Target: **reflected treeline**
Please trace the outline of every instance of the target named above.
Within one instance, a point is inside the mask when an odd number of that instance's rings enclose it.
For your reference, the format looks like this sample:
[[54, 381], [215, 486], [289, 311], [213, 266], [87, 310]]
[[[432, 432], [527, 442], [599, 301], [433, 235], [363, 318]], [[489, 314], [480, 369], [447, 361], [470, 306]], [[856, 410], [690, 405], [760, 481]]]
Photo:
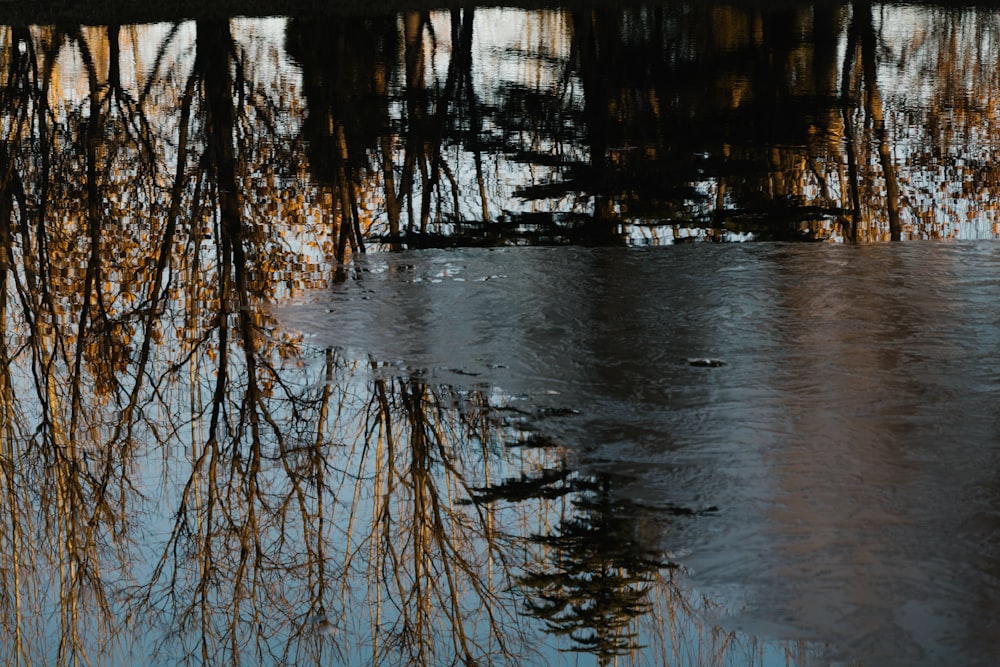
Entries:
[[[369, 226], [368, 209], [363, 202], [371, 178], [369, 158], [372, 150], [390, 141], [388, 84], [394, 77], [395, 60], [386, 56], [396, 51], [399, 36], [394, 20], [386, 19], [329, 22], [295, 21], [289, 25], [287, 47], [290, 54], [303, 63], [303, 99], [309, 111], [302, 125], [303, 134], [309, 138], [306, 154], [318, 185], [326, 193], [337, 233], [336, 257], [341, 265], [350, 252], [364, 252], [362, 225]], [[394, 183], [389, 179], [387, 205], [395, 199]], [[398, 225], [398, 212], [388, 214]]]
[[[314, 175], [333, 189], [338, 219], [347, 221], [340, 229], [337, 259], [342, 262], [350, 241], [350, 251], [364, 251], [363, 237], [378, 216], [385, 232], [379, 238], [393, 248], [444, 243], [441, 226], [469, 223], [462, 200], [471, 187], [478, 193], [477, 222], [491, 222], [491, 205], [485, 189], [481, 111], [474, 86], [472, 49], [476, 11], [471, 8], [447, 13], [448, 34], [437, 36], [442, 24], [425, 11], [384, 18], [328, 19], [324, 22], [292, 21], [287, 28], [288, 51], [302, 66], [307, 111], [303, 130]], [[439, 43], [447, 38], [449, 52], [444, 77], [436, 77]], [[456, 165], [446, 153], [460, 146], [470, 165]], [[459, 245], [472, 241], [453, 231], [447, 243]]]
[[[689, 239], [840, 239], [855, 242], [923, 237], [995, 236], [993, 208], [965, 185], [972, 176], [954, 134], [956, 121], [974, 135], [989, 136], [993, 94], [1000, 85], [978, 45], [996, 38], [995, 20], [986, 12], [940, 12], [854, 2], [767, 8], [718, 4], [652, 6], [619, 10], [526, 13], [478, 9], [412, 13], [380, 19], [350, 18], [290, 22], [287, 31], [289, 50], [302, 69], [306, 106], [303, 130], [314, 175], [331, 188], [340, 226], [339, 260], [350, 246], [361, 251], [364, 236], [394, 248], [432, 245], [669, 243]], [[898, 40], [887, 28], [896, 19], [924, 30], [921, 40]], [[988, 189], [997, 186], [981, 168], [973, 174]], [[974, 141], [977, 156], [990, 142]]]
[[[992, 104], [1000, 84], [982, 45], [996, 41], [998, 26], [989, 12], [905, 8], [859, 2], [768, 8], [708, 4], [565, 12], [477, 9], [288, 21], [268, 31], [241, 24], [230, 55], [205, 50], [206, 24], [10, 29], [4, 34], [3, 93], [5, 192], [15, 218], [18, 206], [37, 214], [43, 242], [72, 278], [86, 284], [146, 278], [158, 265], [123, 243], [148, 251], [149, 226], [173, 227], [171, 243], [199, 249], [217, 224], [201, 200], [215, 196], [224, 211], [241, 210], [244, 241], [267, 248], [264, 260], [249, 263], [247, 278], [281, 294], [321, 280], [372, 242], [393, 248], [434, 245], [670, 243], [686, 239], [843, 239], [856, 242], [920, 237], [995, 236]], [[211, 112], [210, 90], [231, 104], [232, 119]], [[901, 40], [889, 28], [893, 21], [910, 24], [921, 39]], [[210, 62], [228, 66], [225, 78], [212, 78]], [[205, 180], [205, 169], [224, 181], [232, 162], [232, 184]]]
[[[520, 495], [481, 496], [498, 481], [564, 467], [558, 448], [517, 449], [495, 390], [436, 386], [424, 377], [326, 351], [318, 362], [299, 340], [274, 328], [266, 304], [342, 277], [351, 255], [374, 241], [392, 245], [666, 241], [702, 229], [776, 237], [836, 234], [855, 241], [953, 233], [942, 218], [961, 211], [965, 228], [994, 236], [996, 171], [991, 165], [992, 107], [967, 95], [998, 90], [996, 66], [951, 58], [999, 29], [992, 17], [969, 12], [908, 48], [905, 58], [939, 68], [921, 105], [902, 106], [885, 74], [901, 57], [881, 38], [887, 10], [859, 4], [819, 9], [659, 8], [608, 14], [463, 10], [311, 23], [204, 21], [181, 25], [5, 28], [0, 33], [0, 486], [0, 658], [12, 664], [83, 664], [155, 650], [164, 660], [194, 663], [507, 663], [533, 653], [535, 621], [563, 633], [604, 662], [644, 644], [667, 656], [677, 648], [678, 614], [697, 611], [651, 554], [633, 543], [635, 517], [605, 480], [577, 471]], [[736, 642], [694, 629], [690, 641], [728, 651]], [[522, 22], [508, 35], [498, 17]], [[517, 49], [494, 48], [527, 35]]]
[[[235, 486], [253, 499], [268, 418], [261, 396], [274, 377], [259, 364], [259, 357], [279, 353], [284, 343], [272, 338], [259, 342], [262, 299], [273, 293], [271, 272], [254, 267], [271, 254], [254, 247], [277, 230], [251, 224], [253, 204], [261, 201], [245, 187], [252, 127], [266, 118], [267, 106], [241, 75], [245, 70], [227, 22], [196, 26], [193, 64], [182, 86], [172, 152], [150, 129], [152, 79], [125, 89], [119, 65], [123, 33], [135, 44], [137, 28], [11, 30], [6, 34], [2, 201], [3, 358], [4, 510], [3, 622], [14, 664], [78, 664], [143, 646], [141, 626], [125, 623], [124, 587], [140, 578], [138, 551], [148, 543], [142, 529], [143, 476], [150, 457], [173, 452], [181, 428], [206, 415], [207, 439], [188, 442], [194, 472], [178, 510], [178, 526], [188, 516], [187, 495], [214, 478], [220, 458], [229, 472], [249, 471]], [[249, 537], [257, 528], [253, 504], [232, 503], [235, 514], [217, 513], [208, 493], [207, 515], [225, 518], [223, 531], [210, 519], [199, 525], [205, 554], [221, 558], [212, 541]], [[191, 389], [206, 389], [204, 404], [192, 394], [185, 417], [174, 389], [184, 369]], [[76, 95], [66, 95], [59, 65], [70, 58], [80, 66]], [[235, 572], [234, 600], [242, 600], [247, 583], [246, 552]], [[204, 609], [213, 593], [204, 585], [189, 604]], [[204, 382], [197, 381], [199, 360], [215, 362]], [[166, 180], [165, 158], [173, 157], [173, 179]], [[164, 47], [178, 35], [176, 29], [164, 35]], [[239, 391], [240, 405], [229, 402]]]

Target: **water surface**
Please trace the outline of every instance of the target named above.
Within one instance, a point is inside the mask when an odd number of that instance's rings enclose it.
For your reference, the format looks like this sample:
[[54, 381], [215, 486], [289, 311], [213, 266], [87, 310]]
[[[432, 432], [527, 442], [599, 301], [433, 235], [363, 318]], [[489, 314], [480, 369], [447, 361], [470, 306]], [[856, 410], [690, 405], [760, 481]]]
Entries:
[[[690, 584], [729, 605], [722, 624], [765, 637], [808, 640], [848, 664], [989, 664], [996, 654], [997, 549], [994, 543], [1000, 499], [994, 479], [1000, 453], [998, 321], [1000, 246], [955, 244], [856, 248], [774, 245], [731, 248], [699, 247], [660, 251], [537, 249], [408, 253], [368, 258], [354, 280], [277, 311], [282, 323], [308, 331], [307, 344], [341, 346], [395, 362], [399, 373], [421, 369], [433, 383], [496, 386], [527, 414], [552, 446], [563, 447], [581, 474], [611, 476], [626, 520], [659, 525], [652, 533], [657, 548], [680, 556]], [[702, 358], [725, 363], [711, 368], [692, 364]]]
[[0, 660], [16, 664], [551, 664], [994, 664], [996, 580], [997, 250], [1000, 173], [995, 167], [1000, 27], [994, 10], [920, 4], [711, 2], [608, 7], [345, 10], [266, 18], [213, 16], [139, 24], [58, 21], [0, 26]]

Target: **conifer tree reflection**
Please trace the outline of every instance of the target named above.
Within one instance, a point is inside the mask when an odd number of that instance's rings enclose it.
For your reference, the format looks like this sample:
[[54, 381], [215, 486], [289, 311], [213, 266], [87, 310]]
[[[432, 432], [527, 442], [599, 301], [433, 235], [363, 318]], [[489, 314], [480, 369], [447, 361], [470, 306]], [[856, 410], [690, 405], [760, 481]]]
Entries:
[[577, 501], [578, 515], [561, 521], [556, 534], [535, 537], [534, 540], [552, 549], [552, 572], [533, 571], [521, 580], [522, 584], [537, 591], [537, 599], [528, 601], [528, 613], [543, 620], [551, 632], [568, 635], [580, 650], [595, 654], [600, 664], [609, 664], [616, 657], [641, 648], [634, 628], [637, 618], [652, 610], [647, 598], [654, 576], [662, 565], [642, 553], [641, 547], [630, 535], [632, 527], [628, 522], [614, 516], [616, 502], [609, 497], [608, 479], [600, 479]]
[[546, 631], [570, 639], [571, 651], [592, 653], [602, 665], [611, 664], [617, 657], [632, 654], [641, 648], [637, 628], [640, 619], [651, 611], [650, 592], [662, 569], [670, 567], [637, 536], [629, 503], [615, 496], [613, 478], [607, 475], [583, 476], [562, 467], [543, 470], [538, 475], [508, 480], [494, 487], [476, 490], [479, 502], [568, 496], [572, 503], [572, 515], [563, 516], [551, 532], [529, 536], [529, 541], [543, 548], [539, 562], [526, 564], [526, 573], [517, 579], [526, 594], [525, 607], [528, 614], [543, 621]]

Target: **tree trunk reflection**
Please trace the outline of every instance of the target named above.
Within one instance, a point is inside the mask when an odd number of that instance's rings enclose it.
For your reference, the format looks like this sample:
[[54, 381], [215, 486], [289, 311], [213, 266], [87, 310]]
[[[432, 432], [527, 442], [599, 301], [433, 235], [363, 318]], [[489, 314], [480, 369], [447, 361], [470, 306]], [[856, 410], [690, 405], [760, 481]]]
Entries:
[[[0, 626], [7, 641], [0, 658], [15, 664], [95, 664], [155, 648], [163, 661], [197, 663], [506, 663], [529, 659], [546, 628], [562, 649], [590, 652], [602, 664], [653, 655], [669, 663], [682, 640], [726, 653], [740, 642], [696, 625], [703, 606], [674, 577], [677, 565], [657, 550], [667, 531], [695, 510], [630, 505], [622, 479], [571, 463], [574, 444], [546, 440], [545, 415], [525, 414], [499, 387], [447, 385], [428, 370], [340, 349], [313, 350], [310, 340], [276, 327], [271, 304], [350, 279], [360, 299], [379, 298], [368, 279], [384, 267], [365, 250], [432, 246], [653, 243], [726, 238], [888, 240], [954, 234], [948, 219], [995, 237], [997, 170], [989, 160], [996, 121], [990, 104], [968, 97], [947, 106], [963, 86], [994, 97], [1000, 82], [988, 56], [958, 68], [959, 41], [996, 39], [998, 27], [989, 21], [928, 33], [903, 55], [891, 48], [881, 7], [858, 2], [809, 9], [719, 6], [505, 13], [502, 18], [526, 22], [501, 50], [491, 8], [282, 21], [253, 35], [239, 21], [205, 20], [171, 26], [36, 27], [0, 29], [0, 473]], [[938, 68], [920, 105], [903, 106], [891, 71], [908, 68], [906, 57]], [[413, 317], [434, 316], [423, 302], [406, 304]]]

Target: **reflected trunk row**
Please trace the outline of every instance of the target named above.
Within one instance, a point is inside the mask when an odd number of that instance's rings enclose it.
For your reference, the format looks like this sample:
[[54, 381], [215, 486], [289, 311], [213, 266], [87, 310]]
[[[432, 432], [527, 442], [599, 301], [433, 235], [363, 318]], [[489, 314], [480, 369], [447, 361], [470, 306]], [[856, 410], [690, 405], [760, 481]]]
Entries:
[[116, 245], [126, 238], [106, 233], [117, 224], [145, 230], [183, 217], [182, 237], [213, 233], [214, 215], [247, 218], [246, 241], [265, 248], [278, 265], [256, 264], [300, 276], [299, 264], [330, 265], [374, 245], [380, 247], [574, 243], [643, 244], [688, 240], [837, 239], [855, 242], [933, 237], [995, 237], [997, 220], [991, 201], [997, 181], [989, 164], [998, 77], [987, 55], [999, 29], [989, 12], [948, 13], [859, 3], [767, 10], [723, 6], [655, 6], [625, 11], [527, 12], [473, 9], [358, 18], [59, 29], [7, 29], [4, 42], [4, 209], [12, 224], [41, 224], [54, 239], [65, 228], [88, 224], [88, 248], [97, 248], [96, 233]]
[[[0, 106], [0, 407], [0, 623], [9, 641], [0, 656], [14, 664], [77, 664], [154, 649], [167, 659], [195, 663], [506, 663], [535, 655], [538, 630], [559, 636], [562, 648], [593, 653], [602, 665], [650, 646], [667, 660], [684, 651], [713, 652], [739, 665], [755, 654], [754, 641], [692, 622], [704, 610], [672, 579], [676, 567], [638, 527], [641, 512], [613, 496], [614, 479], [573, 472], [560, 443], [538, 442], [502, 395], [429, 384], [418, 375], [385, 373], [382, 359], [349, 359], [330, 349], [319, 377], [302, 365], [303, 341], [274, 327], [266, 304], [351, 275], [351, 256], [369, 249], [459, 245], [664, 243], [693, 238], [843, 239], [851, 242], [955, 235], [996, 236], [998, 172], [990, 163], [999, 77], [994, 64], [950, 56], [1000, 36], [995, 17], [969, 12], [896, 52], [885, 8], [856, 4], [769, 11], [705, 5], [612, 12], [513, 12], [473, 10], [317, 21], [209, 21], [175, 25], [2, 30]], [[917, 91], [905, 77], [934, 69]], [[909, 18], [933, 26], [930, 10]]]

